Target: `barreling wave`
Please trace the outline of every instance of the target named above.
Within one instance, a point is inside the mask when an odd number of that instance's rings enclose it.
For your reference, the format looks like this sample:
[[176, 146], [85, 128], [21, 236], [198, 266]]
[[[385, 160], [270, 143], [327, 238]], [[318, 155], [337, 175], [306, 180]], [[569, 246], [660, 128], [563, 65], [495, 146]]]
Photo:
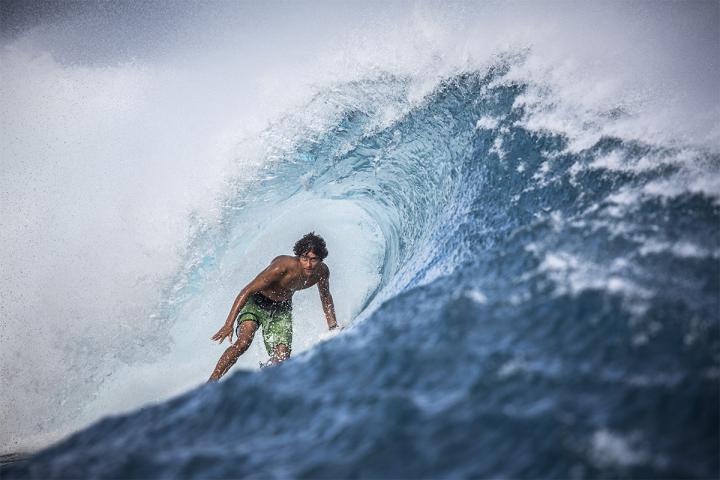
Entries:
[[[720, 333], [718, 329], [720, 252], [718, 248], [720, 157], [699, 148], [604, 136], [579, 151], [562, 132], [532, 127], [532, 114], [555, 106], [529, 104], [528, 84], [506, 78], [510, 63], [502, 61], [487, 71], [462, 73], [442, 81], [428, 96], [412, 100], [412, 79], [385, 75], [321, 90], [301, 112], [284, 118], [265, 133], [268, 162], [252, 180], [239, 177], [231, 184], [218, 224], [197, 229], [185, 266], [173, 282], [157, 314], [170, 323], [185, 309], [199, 314], [198, 299], [212, 289], [216, 272], [245, 260], [265, 231], [277, 231], [308, 215], [326, 231], [336, 231], [348, 252], [371, 250], [377, 275], [361, 274], [352, 287], [361, 292], [348, 331], [279, 367], [258, 372], [240, 370], [221, 384], [199, 388], [165, 403], [102, 421], [9, 470], [7, 478], [84, 476], [105, 477], [576, 477], [705, 477], [717, 474]], [[613, 108], [605, 116], [612, 122], [627, 113]], [[338, 258], [334, 271], [351, 257]]]

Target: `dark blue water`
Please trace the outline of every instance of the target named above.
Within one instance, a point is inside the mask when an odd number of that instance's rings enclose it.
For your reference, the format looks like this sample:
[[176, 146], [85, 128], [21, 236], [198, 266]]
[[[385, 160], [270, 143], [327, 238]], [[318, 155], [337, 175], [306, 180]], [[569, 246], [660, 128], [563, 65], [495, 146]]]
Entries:
[[[568, 148], [568, 138], [525, 129], [523, 106], [515, 103], [525, 85], [496, 81], [503, 73], [502, 66], [488, 72], [464, 74], [447, 80], [421, 103], [413, 105], [392, 125], [374, 124], [385, 96], [404, 95], [404, 79], [384, 76], [341, 86], [313, 100], [343, 104], [336, 124], [301, 143], [266, 168], [274, 176], [227, 199], [226, 228], [232, 230], [234, 210], [283, 203], [308, 190], [323, 198], [352, 201], [371, 215], [383, 232], [385, 247], [380, 286], [366, 302], [372, 312], [336, 338], [279, 367], [256, 372], [236, 371], [223, 383], [201, 387], [165, 403], [101, 421], [2, 473], [5, 478], [295, 478], [716, 478], [720, 473], [720, 202], [695, 184], [700, 179], [720, 175], [720, 157], [703, 151], [606, 137], [580, 151]], [[186, 273], [190, 287], [199, 269], [213, 269], [211, 260]], [[197, 241], [214, 243], [228, 232], [217, 230]], [[350, 101], [377, 96], [377, 103]]]

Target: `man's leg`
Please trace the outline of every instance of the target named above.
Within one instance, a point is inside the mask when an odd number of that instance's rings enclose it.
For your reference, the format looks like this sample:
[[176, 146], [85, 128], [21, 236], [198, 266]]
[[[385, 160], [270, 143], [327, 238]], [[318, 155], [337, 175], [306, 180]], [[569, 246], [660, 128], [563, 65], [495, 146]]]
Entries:
[[291, 353], [292, 337], [293, 330], [292, 327], [292, 314], [290, 309], [277, 313], [272, 317], [267, 329], [263, 328], [264, 339], [266, 348], [271, 357], [266, 365], [270, 366], [279, 364], [289, 358]]
[[291, 353], [291, 349], [288, 345], [282, 344], [277, 344], [274, 348], [269, 360], [268, 365], [276, 365], [280, 363], [289, 358]]
[[252, 320], [246, 320], [241, 322], [238, 331], [238, 336], [234, 344], [227, 348], [219, 360], [215, 368], [207, 383], [219, 380], [236, 362], [240, 355], [246, 351], [252, 342], [254, 335], [258, 328], [258, 324]]

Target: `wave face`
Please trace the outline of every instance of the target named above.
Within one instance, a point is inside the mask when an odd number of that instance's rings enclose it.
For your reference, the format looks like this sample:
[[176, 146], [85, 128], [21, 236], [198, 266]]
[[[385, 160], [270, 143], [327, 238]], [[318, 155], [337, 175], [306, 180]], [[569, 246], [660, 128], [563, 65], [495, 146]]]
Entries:
[[[212, 288], [212, 272], [241, 261], [253, 242], [264, 241], [262, 236], [248, 237], [248, 222], [260, 218], [262, 231], [277, 231], [311, 216], [322, 235], [344, 221], [350, 233], [329, 242], [334, 271], [365, 251], [358, 268], [370, 261], [372, 269], [345, 278], [358, 290], [351, 328], [279, 367], [255, 372], [239, 370], [217, 385], [203, 386], [167, 402], [103, 420], [23, 463], [7, 468], [7, 478], [84, 477], [136, 478], [219, 477], [403, 478], [474, 477], [532, 478], [635, 477], [710, 477], [718, 474], [720, 350], [718, 320], [720, 203], [713, 186], [720, 175], [720, 157], [705, 150], [603, 136], [577, 149], [566, 135], [530, 128], [529, 85], [507, 75], [516, 59], [497, 60], [491, 68], [449, 76], [420, 101], [409, 102], [411, 83], [406, 77], [383, 74], [321, 90], [304, 110], [332, 106], [335, 113], [323, 128], [301, 127], [303, 141], [277, 147], [258, 179], [229, 194], [218, 227], [198, 233], [163, 310], [168, 316], [187, 307]], [[287, 118], [265, 132], [271, 140], [275, 130], [298, 119]]]

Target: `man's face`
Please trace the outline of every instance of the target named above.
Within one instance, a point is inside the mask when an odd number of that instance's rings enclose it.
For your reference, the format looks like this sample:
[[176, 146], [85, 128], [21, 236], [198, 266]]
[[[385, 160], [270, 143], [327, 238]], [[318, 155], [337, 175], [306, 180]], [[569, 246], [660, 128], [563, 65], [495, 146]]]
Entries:
[[306, 276], [310, 276], [315, 270], [321, 261], [321, 260], [313, 251], [309, 251], [299, 256], [299, 257], [303, 272]]

